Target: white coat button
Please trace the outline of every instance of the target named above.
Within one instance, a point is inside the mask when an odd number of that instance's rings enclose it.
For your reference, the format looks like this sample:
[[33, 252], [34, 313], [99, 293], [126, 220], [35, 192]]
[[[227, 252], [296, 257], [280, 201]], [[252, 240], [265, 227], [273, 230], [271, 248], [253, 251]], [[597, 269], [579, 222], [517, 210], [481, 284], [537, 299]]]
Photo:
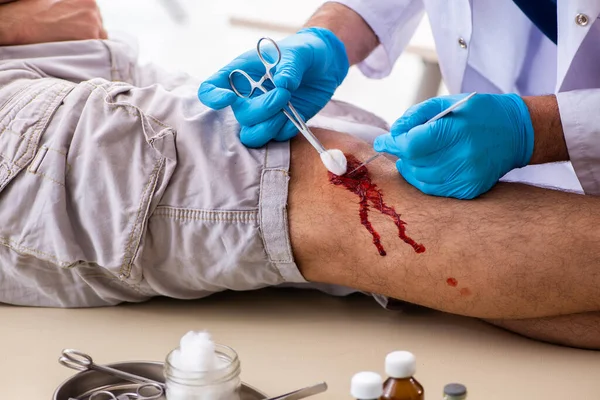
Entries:
[[466, 49], [467, 47], [467, 43], [462, 37], [458, 39], [458, 43], [461, 48]]
[[584, 26], [588, 25], [589, 21], [589, 17], [586, 14], [580, 13], [576, 15], [575, 21], [578, 25], [583, 27]]

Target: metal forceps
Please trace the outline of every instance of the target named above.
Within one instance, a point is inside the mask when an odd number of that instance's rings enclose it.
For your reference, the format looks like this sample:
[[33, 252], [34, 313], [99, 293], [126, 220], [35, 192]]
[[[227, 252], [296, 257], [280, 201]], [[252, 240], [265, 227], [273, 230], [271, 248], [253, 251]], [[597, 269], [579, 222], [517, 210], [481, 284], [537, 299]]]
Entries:
[[[274, 85], [273, 76], [271, 72], [281, 61], [281, 52], [276, 42], [269, 38], [264, 37], [258, 41], [256, 50], [259, 57], [267, 72], [257, 81], [244, 71], [239, 69], [232, 71], [229, 76], [229, 82], [232, 89], [239, 97], [245, 98], [249, 98], [254, 94], [257, 89], [265, 93], [269, 91], [262, 85], [269, 80]], [[316, 137], [310, 130], [303, 119], [290, 102], [286, 103], [289, 110], [284, 109], [283, 112], [299, 131], [320, 154], [326, 151], [324, 147]], [[243, 77], [251, 87], [248, 92], [239, 90], [234, 83], [234, 79], [238, 75]], [[264, 44], [272, 44], [275, 48], [277, 56], [275, 62], [271, 62], [264, 56], [268, 54], [264, 48]]]
[[119, 378], [127, 381], [141, 384], [145, 386], [155, 385], [164, 389], [164, 384], [147, 378], [105, 366], [95, 364], [91, 356], [76, 350], [70, 349], [63, 350], [59, 359], [59, 363], [64, 366], [72, 369], [82, 371], [93, 370]]
[[283, 395], [272, 397], [266, 400], [298, 400], [313, 396], [324, 392], [328, 389], [328, 385], [324, 382], [320, 383], [287, 393]]

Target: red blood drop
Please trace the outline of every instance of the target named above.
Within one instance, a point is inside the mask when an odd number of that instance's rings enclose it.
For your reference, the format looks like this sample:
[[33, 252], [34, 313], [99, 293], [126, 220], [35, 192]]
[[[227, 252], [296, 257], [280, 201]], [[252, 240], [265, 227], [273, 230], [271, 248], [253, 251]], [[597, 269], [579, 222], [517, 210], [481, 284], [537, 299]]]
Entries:
[[449, 286], [456, 287], [458, 285], [458, 281], [454, 278], [451, 277], [446, 280], [448, 281], [446, 281]]
[[[371, 207], [385, 215], [389, 216], [394, 222], [398, 229], [398, 236], [406, 243], [413, 247], [416, 253], [422, 253], [426, 251], [425, 246], [416, 242], [406, 234], [405, 222], [400, 219], [400, 215], [396, 212], [394, 208], [385, 204], [382, 191], [371, 180], [368, 169], [363, 165], [358, 170], [342, 176], [339, 176], [329, 172], [329, 179], [331, 183], [337, 186], [342, 186], [359, 197], [359, 214], [361, 223], [373, 237], [373, 243], [381, 256], [385, 256], [386, 253], [381, 243], [381, 238], [377, 231], [375, 231], [369, 219], [369, 211]], [[346, 154], [348, 171], [353, 171], [362, 163], [352, 155]]]

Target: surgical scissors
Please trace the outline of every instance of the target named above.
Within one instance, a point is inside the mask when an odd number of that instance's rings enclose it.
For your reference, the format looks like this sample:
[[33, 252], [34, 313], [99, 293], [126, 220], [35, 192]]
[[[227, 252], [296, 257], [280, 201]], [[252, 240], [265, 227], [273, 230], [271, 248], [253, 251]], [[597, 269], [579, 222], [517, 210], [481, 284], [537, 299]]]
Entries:
[[[164, 393], [164, 389], [160, 385], [152, 383], [148, 383], [137, 386], [135, 393], [125, 393], [118, 396], [111, 392], [107, 390], [102, 390], [94, 393], [90, 396], [88, 400], [157, 400], [162, 398]], [[154, 394], [143, 394], [143, 392], [148, 392], [146, 391], [153, 390]]]
[[[274, 85], [274, 79], [271, 71], [281, 62], [281, 52], [279, 47], [275, 41], [267, 37], [263, 37], [258, 41], [256, 50], [259, 58], [266, 69], [266, 73], [257, 81], [244, 71], [239, 69], [232, 71], [229, 76], [230, 85], [233, 91], [240, 97], [245, 98], [249, 98], [254, 94], [257, 89], [265, 93], [269, 91], [262, 85], [267, 81]], [[300, 132], [320, 154], [326, 152], [325, 148], [308, 127], [303, 119], [290, 102], [286, 103], [289, 110], [284, 109], [283, 112], [286, 116]], [[236, 86], [234, 80], [237, 75], [243, 77], [250, 86], [249, 91], [240, 91]], [[276, 51], [276, 57], [275, 61], [271, 62], [265, 57], [268, 54], [264, 48], [263, 43], [273, 44]]]

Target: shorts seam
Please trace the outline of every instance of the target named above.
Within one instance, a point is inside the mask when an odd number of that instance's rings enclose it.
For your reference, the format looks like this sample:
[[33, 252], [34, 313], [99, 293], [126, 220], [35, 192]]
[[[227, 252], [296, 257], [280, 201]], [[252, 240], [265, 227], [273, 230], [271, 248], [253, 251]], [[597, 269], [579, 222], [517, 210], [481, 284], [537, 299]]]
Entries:
[[87, 271], [84, 273], [78, 272], [84, 280], [89, 278], [94, 279], [105, 279], [106, 281], [120, 285], [126, 289], [131, 289], [138, 294], [145, 296], [149, 296], [149, 294], [144, 291], [140, 288], [138, 284], [133, 284], [127, 283], [120, 279], [109, 271], [102, 267], [98, 266], [97, 268], [101, 269], [106, 272], [94, 272], [88, 273]]
[[71, 164], [67, 161], [68, 156], [67, 152], [66, 152], [56, 149], [46, 146], [46, 150], [55, 152], [65, 157], [65, 166], [66, 164], [65, 179], [69, 172], [72, 168]]
[[17, 92], [4, 102], [0, 108], [0, 112], [2, 112], [5, 108], [7, 106], [15, 99], [17, 98], [30, 87], [25, 85], [24, 86], [17, 91]]
[[[39, 93], [35, 94], [28, 102], [19, 107], [20, 111], [21, 110], [32, 103], [34, 101], [41, 95], [45, 93], [45, 89], [47, 89], [51, 87], [51, 85], [48, 85], [48, 86], [41, 89]], [[12, 119], [8, 122], [8, 123], [4, 125], [0, 131], [0, 135], [2, 135], [6, 130]], [[36, 128], [37, 126], [38, 125], [40, 121], [36, 122]], [[20, 137], [24, 135], [16, 134]], [[23, 91], [24, 91], [28, 88], [24, 88]], [[14, 105], [15, 108], [18, 105]], [[42, 119], [44, 118], [40, 118], [40, 120]]]
[[212, 210], [194, 209], [165, 206], [158, 206], [152, 216], [161, 217], [165, 217], [180, 221], [196, 221], [242, 223], [254, 223], [258, 221], [258, 209], [252, 210]]
[[[44, 112], [43, 116], [38, 120], [33, 129], [32, 134], [28, 136], [27, 141], [27, 147], [25, 151], [14, 163], [18, 166], [22, 168], [23, 166], [18, 163], [29, 153], [34, 136], [37, 137], [41, 130], [40, 126], [45, 120], [51, 112], [52, 107], [48, 107]], [[21, 111], [23, 109], [28, 105], [29, 105], [42, 94], [45, 92], [41, 91], [36, 95], [28, 102], [21, 107]], [[61, 95], [62, 91], [60, 93], [56, 93], [53, 97], [49, 98], [53, 101], [57, 99]], [[47, 88], [50, 89], [50, 87]]]
[[[14, 164], [21, 168], [24, 168], [24, 166], [19, 164], [22, 159], [28, 154], [30, 150], [42, 133], [42, 132], [47, 125], [50, 119], [49, 117], [56, 111], [56, 107], [48, 106], [45, 111], [43, 117], [41, 117], [34, 127], [34, 132], [28, 137], [27, 142], [27, 147], [25, 151]], [[51, 98], [50, 104], [58, 99], [59, 97], [62, 98], [64, 93], [72, 88], [65, 86]]]
[[164, 158], [159, 158], [155, 165], [145, 189], [142, 194], [135, 219], [130, 233], [119, 274], [121, 278], [129, 278], [135, 254], [132, 248], [137, 247], [141, 238], [141, 234], [136, 234], [143, 224], [141, 222], [143, 215], [142, 209], [147, 207], [148, 202], [148, 193], [151, 188], [154, 189], [158, 180], [158, 175], [164, 164]]
[[39, 259], [50, 262], [55, 263], [62, 268], [67, 268], [74, 263], [59, 260], [59, 259], [47, 253], [20, 245], [15, 241], [5, 237], [0, 237], [0, 244], [20, 254], [31, 255], [38, 257], [43, 256]]
[[40, 172], [36, 171], [35, 172], [28, 169], [27, 171], [32, 174], [40, 176], [61, 186], [65, 187], [65, 184], [56, 180], [45, 174]]

